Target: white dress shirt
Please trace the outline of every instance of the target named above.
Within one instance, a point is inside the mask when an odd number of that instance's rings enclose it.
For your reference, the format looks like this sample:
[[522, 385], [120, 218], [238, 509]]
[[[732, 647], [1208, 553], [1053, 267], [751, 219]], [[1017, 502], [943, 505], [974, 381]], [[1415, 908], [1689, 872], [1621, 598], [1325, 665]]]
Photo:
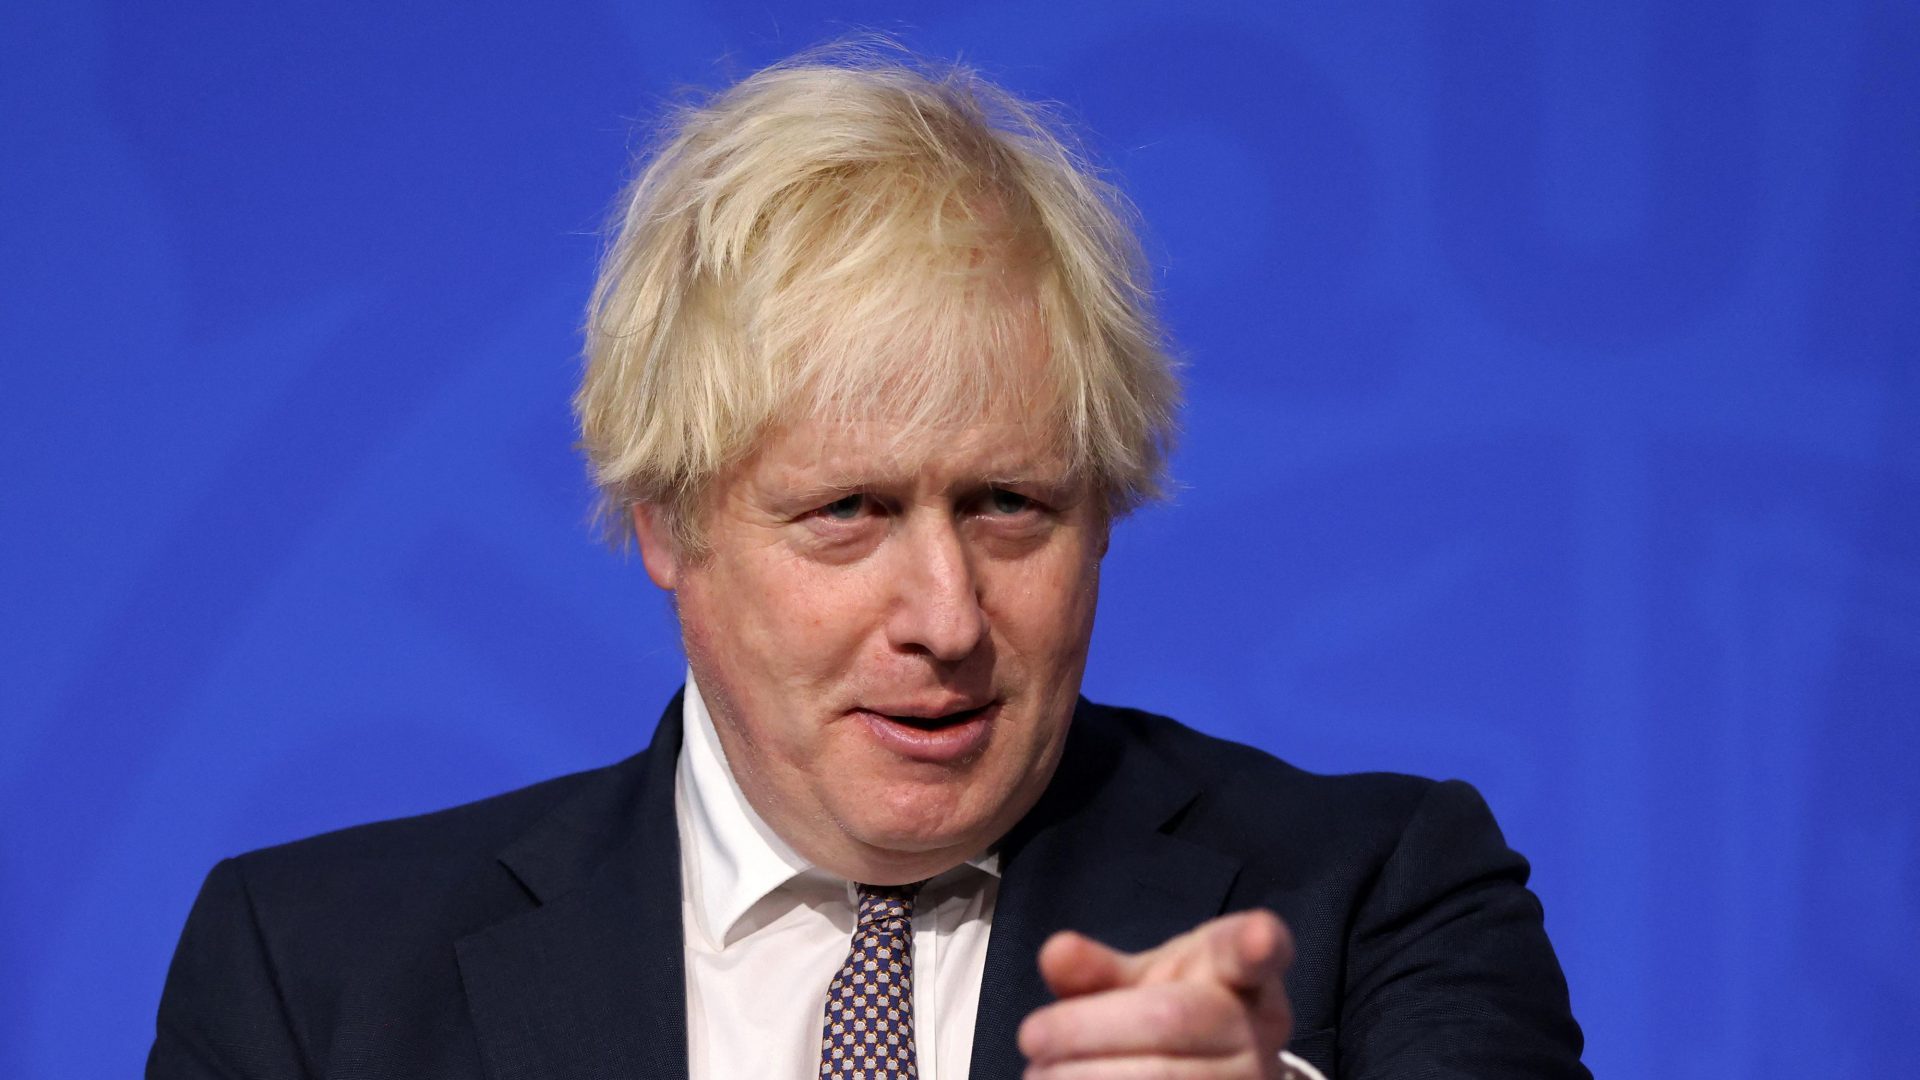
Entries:
[[[748, 804], [727, 763], [704, 701], [689, 671], [683, 705], [684, 742], [677, 766], [675, 798], [681, 854], [683, 930], [690, 1080], [811, 1080], [818, 1075], [826, 989], [847, 958], [858, 911], [856, 886], [816, 868], [791, 849]], [[933, 878], [919, 891], [913, 921], [913, 1014], [918, 1072], [922, 1080], [963, 1080], [968, 1075], [977, 1009], [999, 879], [997, 855], [989, 854]], [[1323, 1080], [1309, 1065], [1283, 1054], [1302, 1080]]]
[[[737, 1080], [744, 1077], [807, 1080], [818, 1076], [826, 989], [847, 958], [858, 911], [856, 886], [810, 865], [769, 828], [743, 796], [727, 765], [703, 698], [689, 673], [684, 700], [684, 742], [677, 768], [675, 795], [681, 850], [689, 1060], [691, 1080]], [[916, 899], [913, 927], [913, 1012], [918, 1071], [922, 1080], [963, 1080], [968, 1074], [979, 994], [998, 883], [997, 857], [989, 855], [929, 880]]]

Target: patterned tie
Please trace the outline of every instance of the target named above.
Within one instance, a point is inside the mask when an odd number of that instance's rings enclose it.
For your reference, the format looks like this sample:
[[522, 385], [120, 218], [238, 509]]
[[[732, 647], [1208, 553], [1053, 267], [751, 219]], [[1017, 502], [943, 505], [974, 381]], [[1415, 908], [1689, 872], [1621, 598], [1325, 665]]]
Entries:
[[912, 911], [919, 884], [891, 887], [859, 885], [859, 912], [848, 958], [828, 988], [825, 1010], [820, 1077], [824, 1080], [900, 1080], [917, 1077], [912, 1011]]

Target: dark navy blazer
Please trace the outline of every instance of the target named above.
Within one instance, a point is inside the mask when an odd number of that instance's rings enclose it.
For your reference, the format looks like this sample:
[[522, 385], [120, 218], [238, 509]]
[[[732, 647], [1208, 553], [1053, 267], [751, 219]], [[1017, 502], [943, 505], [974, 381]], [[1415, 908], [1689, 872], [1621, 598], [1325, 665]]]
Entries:
[[[676, 695], [647, 750], [620, 763], [430, 815], [358, 827], [225, 860], [212, 871], [187, 921], [162, 1000], [148, 1078], [606, 1080], [687, 1077], [678, 841], [673, 796], [682, 708]], [[1047, 935], [1070, 927], [1130, 951], [1151, 946], [1223, 912], [1266, 906], [1293, 929], [1298, 956], [1285, 981], [1297, 1015], [1292, 1050], [1333, 1078], [1588, 1078], [1578, 1059], [1582, 1041], [1522, 858], [1508, 848], [1483, 801], [1469, 785], [1386, 774], [1320, 776], [1150, 714], [1080, 702], [1058, 772], [1040, 803], [1000, 844], [1002, 879], [984, 972], [971, 1072], [983, 1080], [1017, 1080], [1025, 1066], [1014, 1039], [1020, 1019], [1050, 999], [1033, 961]]]

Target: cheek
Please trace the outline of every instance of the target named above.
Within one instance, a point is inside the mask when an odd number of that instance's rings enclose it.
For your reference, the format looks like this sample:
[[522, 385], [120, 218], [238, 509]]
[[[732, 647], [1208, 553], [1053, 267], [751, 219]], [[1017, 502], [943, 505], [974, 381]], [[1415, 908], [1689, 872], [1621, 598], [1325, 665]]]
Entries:
[[860, 582], [844, 571], [777, 557], [719, 568], [691, 585], [681, 611], [684, 625], [699, 629], [699, 644], [711, 668], [727, 673], [736, 691], [752, 695], [759, 708], [802, 709], [817, 703], [795, 699], [795, 695], [823, 691], [844, 680], [873, 624]]
[[989, 612], [1018, 651], [1036, 663], [1055, 664], [1070, 661], [1085, 652], [1089, 642], [1098, 589], [1098, 562], [1072, 557], [1030, 567], [1022, 567], [1005, 582], [998, 610]]

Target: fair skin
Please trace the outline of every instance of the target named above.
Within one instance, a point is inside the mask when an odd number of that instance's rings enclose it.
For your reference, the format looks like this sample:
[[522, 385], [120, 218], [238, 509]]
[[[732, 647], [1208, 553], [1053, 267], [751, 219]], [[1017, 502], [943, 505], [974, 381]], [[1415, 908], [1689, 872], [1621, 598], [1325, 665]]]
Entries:
[[923, 880], [982, 853], [1034, 805], [1058, 761], [1084, 669], [1107, 533], [1105, 515], [1043, 431], [1008, 407], [898, 445], [892, 424], [803, 421], [783, 425], [716, 485], [701, 521], [709, 549], [700, 559], [683, 558], [648, 507], [636, 512], [636, 529], [650, 576], [674, 594], [689, 660], [715, 718], [723, 750], [748, 802], [799, 854], [836, 874], [873, 885]]
[[[779, 425], [714, 485], [700, 515], [708, 550], [695, 559], [680, 552], [656, 508], [636, 507], [633, 521], [649, 576], [674, 594], [690, 665], [709, 704], [731, 770], [753, 809], [798, 853], [836, 875], [874, 885], [922, 881], [983, 853], [1035, 804], [1058, 764], [1086, 660], [1109, 524], [1104, 505], [1072, 471], [1048, 431], [1006, 397], [965, 422], [902, 441], [885, 420], [840, 424], [805, 419]], [[1250, 930], [1243, 915], [1217, 920], [1143, 955], [1128, 957], [1077, 935], [1057, 935], [1038, 960], [1061, 1001], [1030, 1016], [1020, 1038], [1038, 1076], [1268, 1076], [1287, 1035], [1284, 928], [1268, 914]]]
[[1285, 1077], [1279, 1058], [1292, 1032], [1292, 1015], [1282, 976], [1292, 957], [1292, 940], [1283, 923], [1269, 911], [1249, 911], [1216, 918], [1149, 951], [1127, 955], [1071, 931], [1053, 935], [1037, 958], [1041, 972], [1058, 1001], [1031, 1013], [1018, 1032], [1019, 1046], [1030, 1062], [1025, 1080], [1147, 1080], [1154, 1077], [1187, 1080], [1235, 1080]]

